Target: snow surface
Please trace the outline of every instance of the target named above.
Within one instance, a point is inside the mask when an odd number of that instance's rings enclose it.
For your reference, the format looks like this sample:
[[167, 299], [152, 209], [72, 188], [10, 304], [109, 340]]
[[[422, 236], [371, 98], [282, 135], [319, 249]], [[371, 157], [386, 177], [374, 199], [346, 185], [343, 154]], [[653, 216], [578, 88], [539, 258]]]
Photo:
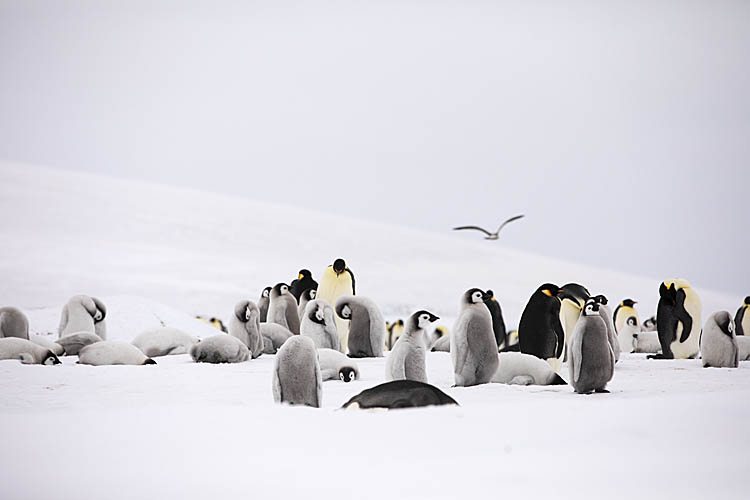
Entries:
[[[335, 411], [351, 396], [384, 380], [385, 358], [358, 360], [362, 379], [351, 383], [325, 381], [322, 410], [274, 405], [271, 390], [272, 355], [234, 365], [195, 364], [185, 355], [156, 358], [158, 366], [76, 366], [76, 357], [64, 358], [61, 366], [27, 366], [15, 361], [0, 361], [0, 498], [274, 498], [447, 498], [480, 497], [631, 498], [746, 498], [749, 483], [744, 473], [750, 434], [750, 362], [737, 369], [702, 369], [698, 360], [652, 361], [641, 355], [623, 355], [607, 395], [576, 396], [569, 386], [519, 387], [496, 384], [454, 389], [448, 353], [427, 353], [429, 381], [452, 395], [462, 406], [388, 412]], [[299, 268], [308, 267], [316, 275], [337, 256], [344, 256], [357, 276], [358, 293], [375, 298], [390, 319], [424, 306], [445, 319], [455, 317], [460, 293], [472, 286], [494, 289], [503, 306], [508, 326], [515, 326], [529, 295], [540, 283], [577, 281], [616, 300], [628, 296], [638, 299], [643, 319], [655, 309], [659, 280], [631, 276], [516, 252], [482, 240], [473, 242], [451, 237], [201, 192], [0, 163], [0, 304], [20, 306], [29, 314], [32, 332], [56, 332], [60, 309], [69, 296], [81, 292], [101, 297], [108, 307], [108, 337], [131, 341], [141, 330], [165, 323], [204, 337], [218, 332], [192, 318], [196, 313], [227, 318], [240, 298], [256, 298], [265, 285], [293, 278]], [[743, 298], [705, 290], [694, 283], [704, 303], [704, 318], [717, 309], [735, 310]], [[263, 186], [247, 186], [249, 196]]]

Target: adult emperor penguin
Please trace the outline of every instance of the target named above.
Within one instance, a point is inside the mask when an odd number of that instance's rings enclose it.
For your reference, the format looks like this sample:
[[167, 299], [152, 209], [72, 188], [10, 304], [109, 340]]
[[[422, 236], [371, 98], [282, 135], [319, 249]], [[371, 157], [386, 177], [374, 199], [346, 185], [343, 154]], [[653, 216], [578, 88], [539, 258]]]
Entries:
[[412, 380], [394, 380], [365, 390], [353, 397], [343, 405], [341, 409], [384, 409], [388, 410], [443, 405], [459, 406], [455, 400], [436, 387], [426, 383]]
[[[334, 263], [326, 268], [322, 274], [316, 295], [316, 298], [325, 300], [334, 307], [339, 297], [345, 295], [356, 295], [355, 279], [353, 274], [343, 259], [337, 258]], [[336, 321], [337, 330], [342, 348], [346, 350], [348, 345], [349, 321], [337, 316]]]
[[498, 347], [505, 343], [506, 334], [506, 330], [501, 307], [492, 290], [487, 290], [485, 293], [491, 297], [484, 303], [490, 311], [492, 322], [493, 331]]
[[227, 334], [220, 334], [203, 339], [191, 347], [190, 354], [195, 362], [203, 362], [215, 364], [226, 363], [240, 363], [248, 360], [250, 356], [250, 351], [244, 343], [237, 338]]
[[737, 311], [734, 319], [736, 330], [736, 335], [742, 336], [745, 335], [750, 335], [750, 313], [748, 313], [748, 309], [750, 309], [750, 296], [747, 296], [744, 300], [743, 304]]
[[260, 315], [260, 322], [267, 322], [267, 315], [270, 302], [270, 294], [273, 287], [265, 287], [262, 292], [257, 305], [259, 309]]
[[303, 291], [299, 298], [298, 313], [300, 320], [300, 326], [301, 326], [305, 309], [308, 302], [316, 299], [317, 290], [313, 289], [310, 289]]
[[561, 305], [558, 295], [560, 288], [553, 284], [548, 283], [540, 286], [532, 295], [523, 312], [519, 323], [518, 334], [520, 352], [533, 355], [548, 362], [556, 372], [558, 371], [564, 354], [565, 336], [560, 319], [560, 309]]
[[275, 403], [285, 403], [295, 405], [305, 405], [318, 408], [322, 405], [322, 377], [318, 359], [318, 354], [313, 341], [308, 337], [298, 335], [287, 340], [278, 352], [275, 361], [272, 378], [272, 390]]
[[288, 287], [285, 283], [278, 283], [271, 289], [267, 321], [271, 323], [276, 323], [288, 329], [294, 334], [299, 334], [299, 318], [297, 308], [298, 304], [294, 298], [289, 292]]
[[570, 357], [568, 362], [570, 378], [570, 382], [576, 393], [585, 394], [592, 392], [608, 392], [605, 387], [613, 377], [615, 360], [614, 354], [609, 340], [605, 322], [599, 313], [601, 305], [593, 299], [589, 299], [584, 306], [581, 317], [576, 324], [570, 339], [569, 353]]
[[351, 381], [359, 379], [359, 370], [357, 365], [353, 360], [337, 350], [324, 348], [317, 348], [322, 380], [324, 381], [333, 380], [340, 380], [347, 383]]
[[84, 295], [77, 295], [70, 298], [66, 305], [63, 308], [58, 333], [61, 338], [74, 333], [85, 332], [89, 332], [98, 335], [101, 339], [106, 340], [106, 326], [105, 322], [106, 312], [106, 308], [102, 302], [97, 298]]
[[700, 299], [697, 294], [685, 279], [670, 279], [661, 283], [659, 291], [660, 295], [657, 311], [657, 328], [659, 339], [663, 353], [647, 356], [651, 359], [685, 359], [695, 357], [698, 353], [701, 328], [701, 315], [702, 307]]
[[498, 363], [498, 350], [492, 326], [491, 316], [489, 310], [484, 303], [490, 297], [485, 292], [477, 288], [468, 289], [463, 295], [460, 304], [460, 312], [450, 335], [450, 350], [456, 386], [471, 386], [489, 382], [497, 369]]
[[634, 317], [637, 323], [640, 323], [638, 313], [634, 306], [637, 302], [629, 298], [627, 298], [620, 302], [615, 309], [613, 315], [613, 319], [615, 330], [615, 332], [619, 334], [620, 330], [624, 327], [627, 321], [630, 317]]
[[317, 290], [318, 284], [312, 277], [312, 272], [306, 269], [303, 269], [299, 271], [297, 279], [293, 280], [290, 284], [290, 292], [298, 302], [303, 292], [307, 290]]
[[0, 360], [13, 359], [18, 359], [24, 364], [36, 364], [49, 365], [60, 364], [58, 357], [50, 350], [25, 339], [14, 337], [5, 337], [0, 339]]
[[433, 347], [436, 342], [443, 338], [447, 337], [449, 332], [447, 327], [441, 325], [435, 327], [431, 332], [427, 331], [425, 333], [425, 341], [426, 347], [429, 351]]
[[300, 327], [300, 334], [312, 339], [318, 349], [324, 348], [342, 351], [336, 327], [333, 308], [325, 301], [320, 299], [316, 299], [307, 303]]
[[[336, 300], [335, 307], [336, 314], [341, 318], [350, 321], [347, 339], [347, 344], [341, 344], [343, 350], [346, 345], [346, 351], [350, 357], [382, 357], [383, 353], [385, 334], [385, 321], [376, 303], [372, 300], [366, 297], [350, 295], [342, 295]], [[341, 331], [339, 331], [339, 338], [342, 338]]]
[[14, 337], [29, 340], [29, 328], [28, 319], [24, 313], [21, 310], [14, 307], [0, 307], [0, 338]]
[[264, 352], [264, 344], [260, 329], [260, 312], [256, 304], [248, 300], [243, 300], [235, 304], [234, 313], [230, 319], [228, 333], [242, 341], [248, 348], [253, 359], [258, 357]]
[[385, 372], [385, 381], [400, 380], [415, 380], [427, 383], [426, 362], [426, 346], [424, 338], [426, 330], [439, 318], [426, 310], [421, 310], [414, 313], [406, 320], [404, 332], [391, 351], [386, 361]]
[[608, 340], [615, 356], [615, 363], [619, 362], [620, 354], [620, 344], [619, 344], [612, 319], [611, 311], [608, 305], [608, 299], [602, 294], [592, 297], [595, 302], [599, 304], [599, 315], [604, 320], [607, 330]]
[[387, 330], [387, 345], [389, 350], [393, 348], [397, 341], [403, 333], [404, 327], [404, 321], [401, 319], [397, 319], [399, 320], [394, 321]]
[[640, 327], [638, 323], [638, 320], [634, 315], [626, 319], [625, 323], [621, 328], [617, 335], [621, 352], [630, 353], [636, 352], [637, 344], [637, 336], [640, 331]]
[[431, 352], [450, 352], [450, 335], [446, 335], [434, 342], [430, 349]]
[[720, 311], [711, 315], [708, 319], [701, 335], [700, 346], [702, 362], [702, 367], [722, 367], [737, 368], [739, 363], [739, 349], [737, 339], [735, 333], [735, 324], [728, 312], [724, 311]]
[[143, 352], [148, 357], [155, 357], [171, 355], [186, 354], [194, 344], [197, 344], [200, 340], [196, 337], [176, 328], [164, 326], [147, 330], [139, 334], [131, 343]]
[[[565, 336], [565, 346], [568, 345], [569, 338], [581, 313], [583, 306], [590, 296], [589, 291], [582, 285], [575, 283], [568, 283], [562, 287], [558, 295], [561, 303], [560, 312], [560, 320]], [[563, 360], [566, 360], [566, 353], [563, 353]]]
[[78, 353], [79, 359], [78, 363], [97, 366], [110, 365], [142, 365], [157, 364], [154, 360], [148, 357], [139, 349], [130, 343], [110, 340], [94, 343], [84, 347]]

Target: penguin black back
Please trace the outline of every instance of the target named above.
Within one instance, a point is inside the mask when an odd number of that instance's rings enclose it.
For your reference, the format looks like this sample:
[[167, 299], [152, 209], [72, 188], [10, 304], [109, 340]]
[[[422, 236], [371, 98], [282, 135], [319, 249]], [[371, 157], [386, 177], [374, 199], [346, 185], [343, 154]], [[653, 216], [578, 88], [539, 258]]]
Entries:
[[565, 342], [564, 332], [560, 320], [560, 301], [557, 296], [562, 290], [554, 284], [547, 283], [542, 285], [533, 293], [522, 314], [518, 329], [519, 333], [519, 346], [522, 353], [531, 354], [542, 359], [557, 358], [561, 357]]
[[298, 278], [292, 281], [289, 288], [290, 293], [293, 295], [298, 302], [303, 292], [310, 289], [317, 290], [319, 284], [313, 279], [311, 271], [307, 269], [301, 269], [298, 274]]
[[504, 343], [506, 339], [506, 330], [501, 307], [492, 290], [487, 290], [487, 294], [491, 297], [484, 302], [491, 314], [493, 331], [498, 347]]
[[363, 391], [345, 403], [341, 408], [385, 408], [390, 409], [423, 407], [437, 405], [459, 405], [454, 399], [436, 387], [429, 384], [412, 380], [397, 380], [388, 382]]
[[692, 318], [685, 308], [684, 305], [686, 294], [683, 289], [678, 289], [674, 283], [668, 283], [662, 282], [659, 289], [660, 298], [657, 309], [657, 331], [662, 350], [660, 355], [647, 356], [653, 359], [673, 359], [674, 355], [671, 349], [671, 344], [675, 339], [678, 323], [682, 323], [683, 328], [680, 342], [684, 342], [689, 336], [692, 329]]

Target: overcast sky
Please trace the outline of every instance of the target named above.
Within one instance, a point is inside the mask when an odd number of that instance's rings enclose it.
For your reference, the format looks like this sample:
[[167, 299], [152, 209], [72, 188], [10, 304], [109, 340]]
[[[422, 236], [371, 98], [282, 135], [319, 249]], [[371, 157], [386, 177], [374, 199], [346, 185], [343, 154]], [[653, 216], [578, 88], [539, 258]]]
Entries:
[[[660, 278], [679, 276], [716, 289], [750, 295], [750, 211], [750, 1], [637, 1], [545, 2], [460, 1], [274, 2], [138, 2], [0, 1], [0, 158], [208, 189], [440, 231], [471, 223], [494, 227], [507, 216], [525, 212], [527, 218], [505, 228], [500, 245]], [[456, 234], [457, 238], [482, 237], [478, 234]]]

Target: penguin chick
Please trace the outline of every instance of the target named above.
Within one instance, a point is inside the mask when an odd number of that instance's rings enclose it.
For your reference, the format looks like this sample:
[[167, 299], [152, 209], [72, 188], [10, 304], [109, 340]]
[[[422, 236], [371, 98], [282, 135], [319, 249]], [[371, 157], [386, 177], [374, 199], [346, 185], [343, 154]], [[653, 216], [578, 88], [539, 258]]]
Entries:
[[498, 356], [498, 368], [491, 380], [494, 383], [500, 383], [514, 385], [568, 385], [551, 367], [548, 363], [540, 359], [535, 356], [518, 352], [501, 352]]
[[184, 354], [188, 353], [191, 347], [200, 341], [198, 338], [183, 331], [172, 327], [158, 327], [141, 332], [131, 343], [140, 350], [147, 356], [152, 358], [162, 356]]
[[708, 319], [703, 329], [700, 343], [702, 362], [702, 367], [722, 367], [737, 368], [739, 363], [739, 349], [737, 339], [735, 333], [735, 324], [729, 313], [725, 311], [720, 311], [711, 315]]
[[102, 302], [97, 298], [84, 295], [77, 295], [70, 298], [63, 308], [58, 333], [61, 338], [74, 333], [87, 332], [98, 335], [102, 340], [106, 340], [106, 328], [105, 324], [106, 308]]
[[[385, 334], [385, 321], [380, 310], [374, 301], [366, 297], [350, 295], [343, 295], [338, 298], [335, 305], [336, 314], [342, 319], [350, 321], [347, 339], [348, 356], [353, 357], [382, 357]], [[341, 331], [338, 336], [341, 340]]]
[[322, 404], [322, 378], [318, 358], [318, 354], [314, 343], [310, 338], [299, 335], [295, 335], [285, 342], [276, 356], [272, 379], [272, 390], [275, 403], [285, 403], [293, 405], [304, 405], [319, 408]]
[[18, 359], [24, 364], [32, 364], [53, 365], [61, 363], [58, 358], [52, 351], [25, 339], [14, 337], [0, 338], [0, 360], [13, 359]]
[[339, 343], [339, 338], [334, 317], [333, 308], [325, 301], [321, 299], [316, 299], [308, 302], [302, 321], [300, 328], [300, 334], [312, 339], [318, 349], [322, 348], [333, 349], [341, 352], [341, 347]]
[[264, 352], [264, 344], [260, 329], [260, 312], [256, 304], [248, 300], [242, 300], [235, 305], [234, 313], [231, 318], [229, 324], [229, 334], [243, 342], [249, 349], [253, 359], [259, 357]]
[[190, 354], [195, 362], [203, 362], [215, 364], [226, 363], [238, 363], [246, 361], [250, 358], [250, 351], [242, 341], [235, 337], [225, 334], [220, 334], [204, 339], [190, 348]]
[[29, 326], [28, 319], [24, 313], [21, 310], [14, 307], [0, 307], [0, 338], [14, 337], [29, 340]]
[[460, 304], [460, 313], [450, 334], [450, 350], [456, 386], [470, 386], [489, 382], [497, 370], [498, 362], [498, 351], [492, 327], [490, 312], [484, 303], [488, 298], [488, 294], [477, 288], [468, 289], [463, 295]]
[[57, 340], [57, 344], [61, 346], [65, 354], [71, 356], [79, 354], [81, 349], [89, 345], [104, 341], [98, 335], [88, 332], [80, 332], [67, 335]]
[[111, 365], [142, 365], [157, 364], [154, 360], [148, 357], [139, 349], [130, 343], [110, 340], [93, 343], [82, 348], [78, 353], [79, 359], [78, 363], [96, 366]]
[[335, 380], [340, 380], [344, 382], [348, 382], [359, 379], [360, 373], [356, 362], [337, 350], [326, 348], [319, 348], [317, 349], [322, 381]]
[[599, 315], [601, 316], [605, 323], [607, 330], [608, 339], [611, 347], [612, 347], [615, 358], [615, 363], [619, 362], [620, 354], [620, 345], [618, 341], [613, 322], [611, 312], [608, 305], [608, 301], [606, 297], [602, 295], [598, 295], [592, 298], [599, 304]]
[[267, 315], [270, 302], [270, 293], [273, 287], [267, 287], [263, 289], [257, 305], [260, 312], [260, 320], [262, 323], [267, 322]]
[[299, 334], [300, 323], [297, 308], [298, 305], [295, 299], [289, 292], [288, 286], [284, 283], [279, 283], [272, 288], [270, 295], [270, 303], [268, 313], [267, 322], [278, 324], [288, 329], [294, 334]]
[[621, 352], [630, 353], [636, 352], [637, 340], [637, 335], [639, 331], [638, 319], [634, 316], [628, 317], [618, 333], [618, 342], [620, 346]]
[[313, 300], [315, 300], [317, 292], [315, 289], [307, 289], [299, 296], [298, 314], [300, 321], [300, 329], [301, 327], [304, 313], [307, 303]]
[[65, 352], [63, 347], [59, 344], [46, 336], [38, 335], [30, 335], [29, 338], [30, 341], [40, 346], [50, 350], [58, 356], [62, 356]]
[[386, 360], [385, 375], [386, 381], [397, 380], [414, 380], [427, 383], [426, 365], [425, 367], [426, 350], [424, 338], [425, 332], [439, 318], [428, 311], [421, 310], [412, 314], [405, 323], [404, 333], [396, 343]]
[[613, 351], [609, 341], [607, 327], [604, 320], [599, 314], [600, 304], [593, 299], [589, 299], [585, 304], [582, 314], [573, 330], [569, 352], [570, 357], [569, 362], [570, 382], [576, 393], [584, 394], [592, 392], [606, 392], [606, 386], [613, 377], [615, 360]]
[[284, 343], [288, 339], [293, 336], [292, 332], [280, 325], [273, 323], [260, 323], [260, 331], [263, 338], [264, 346], [264, 354], [275, 354]]

